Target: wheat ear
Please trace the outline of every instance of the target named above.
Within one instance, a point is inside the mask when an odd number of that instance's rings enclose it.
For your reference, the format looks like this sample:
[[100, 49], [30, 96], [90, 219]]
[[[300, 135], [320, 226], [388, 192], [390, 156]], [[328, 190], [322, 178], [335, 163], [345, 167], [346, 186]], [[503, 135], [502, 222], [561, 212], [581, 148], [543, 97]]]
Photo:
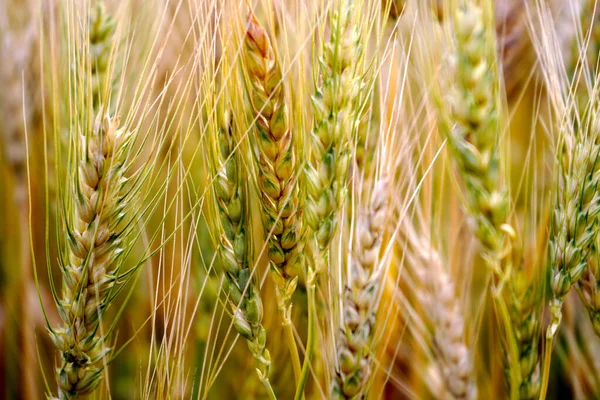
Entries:
[[242, 158], [239, 151], [234, 151], [236, 144], [233, 121], [230, 110], [226, 105], [228, 100], [222, 100], [219, 105], [218, 114], [218, 133], [213, 150], [216, 160], [213, 170], [214, 180], [213, 189], [219, 215], [218, 230], [220, 237], [218, 252], [220, 263], [224, 271], [229, 291], [229, 304], [233, 313], [233, 323], [239, 334], [247, 340], [248, 346], [257, 363], [257, 372], [271, 399], [275, 398], [269, 379], [269, 372], [271, 361], [269, 352], [266, 348], [266, 332], [262, 324], [263, 308], [260, 293], [260, 288], [256, 283], [256, 278], [252, 275], [250, 259], [248, 255], [250, 244], [246, 233], [248, 226], [246, 188], [243, 177]]
[[587, 258], [597, 236], [598, 216], [600, 212], [600, 196], [598, 192], [598, 185], [600, 181], [600, 165], [597, 160], [600, 153], [600, 130], [596, 116], [590, 116], [587, 124], [579, 129], [575, 137], [567, 137], [563, 145], [559, 163], [559, 175], [555, 208], [553, 215], [549, 247], [549, 262], [552, 273], [551, 285], [553, 297], [549, 304], [552, 315], [552, 322], [548, 332], [553, 336], [560, 323], [562, 303], [574, 284], [578, 282], [587, 265]]
[[444, 268], [439, 253], [422, 240], [413, 246], [420, 255], [421, 269], [425, 264], [427, 271], [420, 274], [423, 278], [425, 286], [428, 290], [425, 295], [427, 307], [433, 327], [433, 341], [435, 352], [437, 356], [436, 362], [443, 379], [447, 395], [453, 399], [477, 399], [477, 391], [472, 366], [471, 354], [465, 343], [464, 321], [456, 294], [454, 282]]
[[337, 341], [337, 362], [332, 389], [332, 399], [357, 399], [364, 395], [371, 371], [370, 367], [372, 356], [372, 341], [382, 269], [379, 257], [385, 221], [388, 215], [387, 203], [388, 189], [388, 181], [383, 177], [374, 187], [368, 209], [359, 211], [357, 221], [353, 247], [350, 259], [348, 281], [343, 296], [342, 324]]
[[290, 127], [281, 71], [276, 59], [269, 37], [254, 15], [249, 13], [244, 43], [245, 66], [250, 82], [250, 98], [252, 106], [252, 116], [255, 121], [252, 138], [258, 170], [258, 184], [261, 194], [262, 221], [267, 240], [267, 247], [271, 273], [277, 288], [276, 293], [279, 309], [282, 314], [284, 327], [292, 356], [295, 375], [299, 380], [300, 364], [291, 325], [291, 298], [297, 286], [297, 272], [300, 268], [303, 230], [299, 190], [296, 180], [298, 169], [296, 163], [296, 152], [293, 132]]
[[131, 136], [129, 132], [119, 128], [119, 118], [111, 118], [108, 114], [99, 114], [90, 133], [78, 136], [77, 160], [79, 169], [73, 175], [74, 182], [69, 187], [68, 199], [73, 201], [72, 215], [66, 219], [65, 254], [60, 260], [63, 276], [62, 297], [57, 306], [63, 324], [51, 332], [52, 340], [62, 356], [62, 364], [58, 370], [59, 394], [60, 399], [68, 399], [91, 393], [99, 384], [103, 367], [101, 360], [110, 352], [100, 328], [102, 316], [108, 305], [109, 292], [116, 282], [115, 268], [122, 255], [125, 237], [118, 225], [124, 217], [127, 205], [131, 200], [131, 192], [128, 191], [124, 165]]
[[307, 188], [307, 199], [305, 211], [305, 218], [312, 231], [317, 250], [313, 255], [313, 263], [307, 265], [307, 290], [309, 309], [309, 324], [306, 353], [299, 384], [296, 393], [296, 399], [300, 400], [308, 374], [312, 355], [314, 351], [316, 310], [315, 305], [315, 289], [320, 273], [327, 270], [329, 258], [329, 245], [336, 231], [338, 223], [338, 213], [342, 205], [347, 179], [350, 155], [349, 140], [358, 123], [358, 101], [361, 79], [359, 73], [360, 37], [357, 26], [352, 24], [352, 5], [346, 1], [341, 9], [334, 11], [331, 22], [329, 39], [323, 44], [323, 53], [319, 60], [319, 80], [315, 94], [311, 97], [314, 113], [310, 145], [311, 155], [305, 169]]
[[498, 113], [495, 97], [498, 89], [493, 62], [489, 56], [488, 42], [481, 9], [469, 1], [456, 12], [455, 24], [457, 44], [456, 61], [456, 83], [451, 90], [451, 94], [448, 98], [451, 108], [451, 117], [453, 125], [448, 135], [449, 140], [463, 180], [466, 187], [465, 193], [468, 198], [469, 210], [475, 219], [477, 228], [476, 234], [488, 253], [492, 253], [495, 259], [499, 257], [506, 237], [504, 230], [510, 228], [505, 225], [508, 215], [508, 197], [500, 182], [499, 175], [498, 140]]
[[451, 107], [450, 116], [446, 129], [448, 140], [465, 186], [464, 193], [467, 201], [468, 211], [476, 223], [476, 234], [483, 247], [484, 257], [494, 276], [494, 299], [505, 333], [510, 378], [511, 398], [518, 399], [521, 382], [518, 342], [515, 336], [508, 308], [501, 292], [512, 272], [513, 247], [512, 242], [516, 237], [515, 231], [508, 222], [509, 198], [501, 180], [498, 139], [499, 134], [497, 97], [499, 88], [495, 63], [494, 45], [491, 36], [491, 22], [484, 19], [483, 10], [471, 1], [466, 1], [455, 11], [454, 26], [456, 41], [456, 56], [455, 84], [451, 86], [447, 99]]
[[417, 297], [422, 303], [431, 324], [435, 366], [442, 377], [445, 397], [435, 393], [441, 397], [455, 399], [477, 399], [477, 390], [470, 351], [465, 342], [465, 324], [460, 304], [452, 278], [447, 271], [441, 255], [432, 245], [429, 235], [419, 234], [410, 222], [404, 220], [401, 231], [404, 237], [397, 240], [403, 246], [409, 245], [411, 250], [406, 258], [420, 284], [417, 293]]
[[320, 251], [325, 251], [334, 235], [338, 224], [337, 215], [343, 200], [343, 192], [346, 185], [350, 155], [349, 142], [352, 133], [356, 128], [359, 117], [357, 99], [361, 84], [361, 78], [355, 66], [359, 55], [359, 33], [357, 27], [351, 24], [352, 7], [348, 5], [340, 11], [335, 11], [332, 20], [329, 40], [325, 43], [323, 54], [320, 61], [320, 76], [321, 82], [312, 98], [314, 117], [311, 139], [311, 157], [306, 169], [308, 188], [308, 199], [305, 210], [306, 220], [315, 235]]

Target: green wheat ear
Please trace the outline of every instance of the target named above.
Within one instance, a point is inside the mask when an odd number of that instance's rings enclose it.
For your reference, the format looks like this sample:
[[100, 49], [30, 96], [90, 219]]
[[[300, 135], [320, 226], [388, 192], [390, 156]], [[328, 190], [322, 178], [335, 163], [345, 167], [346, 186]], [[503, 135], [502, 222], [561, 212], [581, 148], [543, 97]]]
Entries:
[[[503, 294], [504, 287], [513, 275], [514, 242], [517, 234], [509, 222], [510, 200], [501, 175], [502, 169], [499, 151], [499, 82], [496, 63], [494, 30], [490, 16], [472, 0], [461, 1], [454, 14], [453, 24], [455, 41], [455, 64], [453, 80], [441, 104], [442, 128], [445, 132], [464, 187], [463, 191], [468, 213], [475, 223], [475, 233], [483, 248], [482, 254], [493, 275], [493, 295], [503, 332], [506, 359], [508, 363], [509, 384], [512, 398], [518, 395], [522, 382], [520, 351], [509, 309], [514, 298]], [[493, 2], [487, 2], [488, 12]]]
[[102, 378], [102, 360], [110, 351], [100, 327], [103, 314], [109, 304], [109, 293], [116, 283], [115, 271], [122, 256], [127, 239], [119, 225], [132, 200], [125, 174], [125, 163], [132, 136], [130, 132], [119, 127], [119, 118], [111, 118], [108, 114], [98, 114], [91, 132], [84, 136], [79, 134], [76, 139], [77, 147], [76, 164], [79, 168], [70, 175], [73, 181], [64, 197], [73, 202], [72, 213], [65, 219], [64, 253], [60, 260], [63, 273], [62, 297], [57, 306], [63, 324], [51, 332], [51, 337], [62, 358], [62, 365], [58, 368], [59, 398], [68, 399], [91, 393], [96, 389]]
[[228, 96], [224, 93], [217, 105], [217, 132], [211, 147], [215, 156], [212, 173], [214, 177], [213, 190], [219, 217], [215, 231], [219, 233], [220, 239], [217, 252], [219, 261], [226, 277], [230, 305], [233, 315], [233, 324], [240, 335], [246, 339], [250, 350], [256, 361], [258, 376], [265, 386], [270, 397], [275, 398], [269, 380], [269, 373], [271, 362], [270, 354], [266, 347], [266, 331], [262, 325], [263, 309], [259, 286], [251, 268], [252, 264], [248, 250], [252, 245], [246, 232], [251, 232], [248, 213], [247, 183], [243, 175], [243, 158], [240, 147], [235, 146], [241, 135], [235, 135], [236, 129], [229, 104]]
[[352, 6], [339, 11], [335, 11], [332, 20], [330, 37], [324, 46], [324, 51], [319, 63], [320, 83], [312, 99], [314, 118], [311, 136], [311, 155], [305, 171], [308, 189], [308, 199], [306, 205], [306, 221], [313, 231], [321, 252], [326, 251], [336, 231], [338, 214], [344, 199], [343, 194], [346, 188], [350, 154], [350, 140], [358, 125], [358, 98], [362, 83], [360, 72], [356, 69], [356, 62], [360, 54], [360, 37], [356, 26], [351, 22]]

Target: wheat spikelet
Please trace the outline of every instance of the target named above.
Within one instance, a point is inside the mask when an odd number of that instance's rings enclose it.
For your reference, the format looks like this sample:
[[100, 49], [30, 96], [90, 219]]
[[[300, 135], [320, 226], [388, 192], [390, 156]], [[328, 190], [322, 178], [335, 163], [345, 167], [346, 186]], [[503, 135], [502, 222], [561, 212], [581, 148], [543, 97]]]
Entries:
[[361, 210], [357, 216], [357, 222], [353, 248], [350, 261], [348, 282], [343, 295], [342, 325], [337, 342], [337, 363], [332, 390], [332, 398], [351, 399], [359, 398], [363, 395], [371, 373], [370, 367], [372, 355], [372, 340], [382, 267], [379, 263], [379, 255], [387, 211], [387, 179], [381, 179], [374, 187], [368, 210]]
[[234, 125], [230, 110], [226, 105], [229, 100], [221, 100], [218, 109], [218, 132], [213, 148], [216, 160], [213, 170], [214, 182], [213, 189], [219, 215], [218, 230], [221, 239], [218, 248], [219, 259], [226, 276], [229, 290], [229, 304], [232, 310], [234, 325], [239, 334], [247, 340], [248, 346], [258, 365], [257, 370], [260, 378], [268, 389], [272, 390], [268, 381], [271, 360], [269, 352], [266, 348], [266, 332], [262, 325], [263, 307], [259, 288], [252, 276], [251, 263], [248, 253], [250, 245], [246, 232], [248, 228], [246, 188], [244, 184], [242, 158], [239, 151], [234, 151], [237, 137], [234, 133]]
[[74, 202], [73, 213], [66, 220], [65, 255], [60, 259], [63, 275], [62, 298], [59, 302], [58, 309], [63, 325], [51, 332], [51, 337], [62, 357], [62, 364], [58, 371], [59, 390], [60, 398], [75, 398], [81, 395], [91, 393], [100, 384], [102, 367], [99, 361], [110, 352], [100, 331], [101, 316], [108, 305], [107, 300], [109, 292], [116, 282], [115, 267], [123, 251], [123, 232], [118, 226], [131, 199], [123, 169], [131, 134], [127, 131], [119, 128], [119, 120], [106, 114], [99, 114], [90, 133], [78, 137], [77, 160], [79, 168], [73, 175], [74, 182], [69, 187], [68, 199]]
[[346, 184], [350, 154], [349, 139], [358, 122], [357, 98], [362, 83], [355, 64], [359, 55], [359, 33], [356, 26], [351, 24], [352, 7], [348, 5], [333, 15], [329, 40], [325, 43], [323, 54], [320, 61], [320, 84], [312, 98], [314, 117], [311, 139], [311, 157], [306, 169], [308, 188], [308, 199], [305, 210], [306, 221], [314, 233], [320, 250], [325, 251], [334, 235], [338, 224], [337, 215], [343, 201], [343, 193]]

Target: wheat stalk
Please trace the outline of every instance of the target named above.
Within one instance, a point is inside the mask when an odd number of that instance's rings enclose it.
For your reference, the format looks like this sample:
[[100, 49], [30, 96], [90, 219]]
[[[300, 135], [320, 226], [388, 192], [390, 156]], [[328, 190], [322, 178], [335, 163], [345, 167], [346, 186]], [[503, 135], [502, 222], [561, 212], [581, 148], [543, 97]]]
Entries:
[[216, 161], [212, 172], [214, 177], [213, 191], [216, 200], [219, 217], [218, 227], [216, 231], [220, 233], [218, 252], [220, 262], [226, 277], [229, 290], [229, 304], [233, 313], [233, 323], [239, 334], [247, 340], [249, 348], [257, 363], [257, 373], [268, 392], [270, 398], [276, 398], [269, 382], [269, 372], [271, 361], [269, 352], [266, 348], [266, 332], [262, 324], [263, 309], [259, 286], [252, 274], [248, 250], [251, 244], [246, 233], [249, 229], [246, 189], [243, 177], [242, 158], [239, 151], [235, 151], [237, 135], [230, 109], [227, 105], [229, 99], [219, 101], [218, 112], [218, 130], [213, 147]]
[[385, 178], [381, 178], [374, 187], [368, 209], [361, 209], [357, 216], [355, 238], [350, 260], [347, 284], [343, 294], [342, 325], [338, 336], [336, 356], [337, 362], [331, 394], [333, 398], [346, 399], [362, 398], [371, 373], [372, 341], [379, 290], [383, 268], [379, 260], [379, 256], [386, 219], [388, 215], [387, 205], [388, 183]]
[[296, 180], [298, 169], [296, 163], [296, 151], [293, 131], [290, 126], [281, 72], [268, 36], [254, 15], [250, 13], [247, 19], [246, 33], [244, 39], [244, 52], [245, 66], [250, 82], [250, 98], [252, 106], [252, 116], [255, 120], [252, 138], [258, 170], [258, 184], [261, 194], [262, 221], [267, 240], [267, 248], [271, 274], [277, 287], [276, 295], [293, 361], [294, 370], [298, 380], [300, 373], [300, 365], [291, 326], [291, 298], [296, 288], [301, 261], [303, 226], [299, 189]]
[[90, 133], [77, 136], [77, 172], [73, 173], [74, 182], [69, 185], [68, 200], [73, 201], [72, 215], [68, 216], [65, 222], [65, 255], [60, 259], [63, 276], [62, 298], [57, 305], [62, 322], [62, 326], [51, 331], [51, 337], [62, 358], [62, 364], [58, 370], [59, 397], [67, 399], [90, 393], [99, 385], [103, 366], [99, 363], [110, 351], [101, 330], [102, 315], [108, 306], [108, 296], [116, 281], [115, 269], [122, 256], [124, 243], [127, 239], [119, 226], [131, 198], [125, 175], [125, 164], [128, 146], [132, 136], [130, 132], [119, 127], [119, 118], [111, 118], [108, 114], [99, 114]]

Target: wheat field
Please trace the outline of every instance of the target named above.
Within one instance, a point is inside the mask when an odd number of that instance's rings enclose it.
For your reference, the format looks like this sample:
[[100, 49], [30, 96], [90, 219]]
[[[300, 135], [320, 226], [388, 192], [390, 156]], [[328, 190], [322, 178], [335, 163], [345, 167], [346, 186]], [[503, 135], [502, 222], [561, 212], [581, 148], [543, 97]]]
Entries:
[[457, 399], [600, 399], [600, 43], [600, 4], [591, 0], [0, 0], [0, 399]]

